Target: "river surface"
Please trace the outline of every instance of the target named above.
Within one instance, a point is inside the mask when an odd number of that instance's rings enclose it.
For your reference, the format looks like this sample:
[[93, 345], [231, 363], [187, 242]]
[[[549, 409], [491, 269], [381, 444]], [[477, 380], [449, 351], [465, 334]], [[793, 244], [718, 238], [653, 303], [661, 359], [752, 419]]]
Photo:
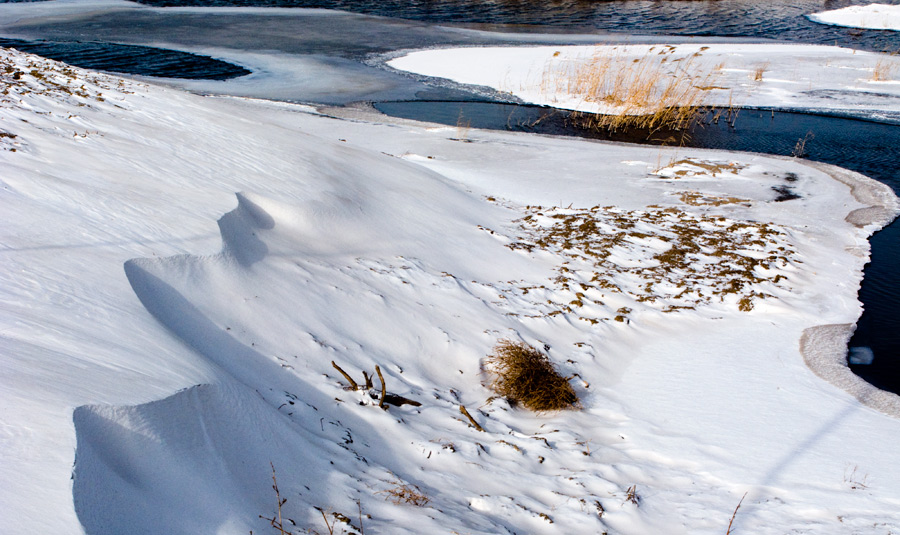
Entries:
[[[377, 103], [377, 108], [388, 114], [456, 125], [462, 115], [473, 127], [533, 131], [556, 134], [597, 136], [570, 126], [563, 113], [535, 107], [485, 102], [460, 88], [436, 86], [418, 81], [401, 80], [398, 74], [371, 71], [364, 60], [391, 50], [431, 46], [494, 44], [504, 40], [471, 30], [522, 32], [535, 36], [531, 42], [575, 42], [575, 35], [593, 35], [594, 40], [624, 39], [633, 34], [767, 39], [842, 46], [873, 51], [900, 52], [900, 32], [849, 29], [812, 23], [805, 14], [869, 2], [865, 0], [697, 0], [693, 1], [637, 0], [491, 0], [140, 0], [144, 4], [158, 7], [215, 6], [310, 7], [343, 10], [377, 17], [339, 17], [325, 13], [294, 20], [258, 14], [206, 16], [202, 10], [183, 12], [127, 9], [67, 18], [61, 17], [24, 21], [0, 19], [0, 42], [88, 68], [154, 76], [223, 80], [247, 74], [242, 68], [199, 53], [176, 52], [145, 46], [158, 43], [185, 50], [230, 48], [252, 53], [264, 50], [315, 58], [343, 76], [359, 76], [361, 86], [378, 88], [329, 100], [327, 90], [316, 93], [315, 88], [294, 94], [283, 87], [245, 95], [341, 104], [356, 99], [405, 101]], [[900, 126], [838, 117], [741, 109], [737, 121], [693, 129], [687, 143], [691, 146], [792, 155], [799, 140], [806, 139], [804, 158], [835, 164], [861, 173], [888, 184], [900, 195]], [[875, 355], [870, 365], [850, 365], [854, 372], [880, 388], [900, 394], [900, 223], [896, 222], [872, 237], [872, 263], [867, 267], [860, 295], [865, 309], [850, 347], [867, 348]], [[509, 37], [510, 42], [529, 42], [529, 38]], [[538, 36], [549, 32], [561, 34], [552, 38]], [[639, 134], [628, 141], [646, 142]], [[241, 94], [240, 87], [223, 90]], [[896, 5], [900, 0], [880, 1]]]
[[[615, 0], [301, 0], [137, 0], [144, 4], [156, 6], [251, 6], [312, 7], [343, 10], [374, 15], [432, 22], [478, 25], [485, 27], [507, 26], [511, 30], [546, 29], [574, 31], [598, 30], [626, 33], [696, 36], [731, 36], [781, 39], [890, 52], [900, 51], [900, 42], [892, 32], [842, 28], [819, 24], [808, 20], [806, 14], [872, 2], [864, 0]], [[883, 4], [896, 4], [897, 0], [878, 0]]]

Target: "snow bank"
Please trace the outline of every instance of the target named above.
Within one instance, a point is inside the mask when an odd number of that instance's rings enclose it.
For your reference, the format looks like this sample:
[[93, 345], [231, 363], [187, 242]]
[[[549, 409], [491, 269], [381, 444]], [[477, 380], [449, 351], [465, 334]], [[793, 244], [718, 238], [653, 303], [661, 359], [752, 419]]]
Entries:
[[824, 24], [839, 26], [871, 29], [900, 31], [900, 5], [880, 4], [875, 3], [866, 5], [853, 5], [838, 9], [815, 13], [807, 16], [812, 21]]
[[[886, 55], [828, 46], [805, 45], [697, 43], [685, 44], [452, 48], [416, 51], [387, 62], [393, 68], [433, 77], [446, 78], [459, 83], [490, 87], [531, 103], [595, 113], [645, 113], [638, 107], [629, 108], [622, 100], [629, 100], [629, 85], [638, 94], [648, 86], [654, 87], [659, 100], [666, 91], [675, 92], [684, 86], [699, 88], [699, 102], [711, 106], [830, 110], [839, 110], [853, 115], [870, 116], [877, 112], [900, 121], [900, 59]], [[585, 90], [591, 81], [597, 84], [598, 90]]]
[[[652, 148], [450, 128], [367, 117], [345, 120], [292, 104], [202, 96], [95, 74], [4, 49], [0, 106], [0, 204], [6, 221], [0, 231], [0, 348], [3, 353], [0, 514], [7, 532], [265, 533], [276, 509], [269, 462], [275, 466], [288, 529], [325, 529], [319, 507], [341, 532], [440, 533], [722, 533], [745, 492], [734, 529], [750, 533], [882, 533], [897, 527], [900, 420], [874, 410], [810, 372], [798, 342], [810, 328], [854, 323], [861, 312], [856, 295], [874, 222], [845, 221], [847, 214], [873, 205], [830, 174], [804, 162], [706, 150]], [[582, 402], [579, 410], [533, 415], [492, 397], [481, 362], [501, 337], [540, 346], [571, 381]], [[358, 380], [380, 366], [389, 392], [422, 403], [379, 410], [374, 391], [350, 391], [332, 360]], [[429, 498], [422, 506], [389, 499], [414, 490]], [[799, 197], [782, 203], [773, 187], [787, 186]], [[703, 274], [732, 262], [731, 279]], [[462, 404], [486, 431], [477, 431], [459, 412]], [[803, 347], [835, 349], [843, 338]]]

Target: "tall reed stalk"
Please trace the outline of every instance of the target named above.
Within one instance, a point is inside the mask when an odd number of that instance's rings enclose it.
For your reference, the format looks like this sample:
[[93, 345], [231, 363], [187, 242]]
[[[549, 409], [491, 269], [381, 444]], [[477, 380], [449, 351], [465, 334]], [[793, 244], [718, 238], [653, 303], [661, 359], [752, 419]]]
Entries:
[[649, 51], [643, 56], [636, 57], [616, 49], [602, 49], [589, 58], [572, 61], [551, 61], [543, 73], [541, 90], [547, 93], [567, 95], [597, 109], [598, 113], [577, 112], [582, 126], [613, 131], [636, 128], [654, 131], [661, 129], [686, 130], [701, 120], [709, 109], [704, 99], [711, 90], [724, 88], [715, 85], [720, 69], [705, 66], [697, 60], [698, 54], [673, 58], [674, 47], [664, 47], [660, 53]]

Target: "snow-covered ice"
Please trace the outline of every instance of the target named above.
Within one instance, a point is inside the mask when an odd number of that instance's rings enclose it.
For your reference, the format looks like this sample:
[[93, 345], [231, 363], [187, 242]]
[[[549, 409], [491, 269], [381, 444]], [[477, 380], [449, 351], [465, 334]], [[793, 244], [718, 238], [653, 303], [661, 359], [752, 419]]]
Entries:
[[[77, 69], [2, 49], [0, 112], [0, 207], [0, 348], [1, 532], [6, 533], [267, 533], [275, 505], [270, 466], [276, 469], [288, 529], [326, 531], [320, 510], [344, 532], [391, 533], [724, 533], [737, 505], [733, 533], [883, 534], [900, 529], [900, 479], [898, 398], [887, 393], [875, 403], [841, 380], [844, 336], [861, 312], [856, 296], [868, 252], [868, 236], [898, 213], [897, 199], [884, 186], [832, 167], [786, 159], [694, 149], [654, 148], [448, 128], [288, 104], [242, 98], [202, 96]], [[492, 397], [481, 362], [502, 337], [542, 346], [580, 394], [578, 410], [533, 415]], [[380, 365], [388, 391], [423, 404], [379, 410], [367, 392], [350, 391], [332, 361], [358, 379]], [[417, 490], [429, 498], [426, 504], [394, 503], [390, 493]], [[788, 185], [800, 198], [778, 203], [775, 187]], [[478, 432], [459, 413], [464, 405], [486, 431]], [[704, 274], [729, 261], [730, 273]]]
[[[831, 46], [705, 42], [701, 43], [574, 46], [496, 47], [448, 48], [414, 51], [388, 62], [389, 67], [475, 86], [486, 86], [515, 96], [526, 102], [594, 113], [642, 112], [638, 109], [630, 110], [606, 91], [621, 92], [621, 88], [633, 83], [637, 92], [647, 86], [642, 81], [656, 79], [652, 102], [668, 91], [677, 91], [682, 82], [701, 91], [700, 100], [692, 103], [726, 107], [751, 107], [838, 111], [860, 116], [900, 118], [900, 57]], [[579, 76], [587, 77], [591, 69], [583, 68], [592, 63], [603, 82], [596, 93], [585, 92], [577, 82]]]
[[853, 5], [838, 9], [820, 12], [808, 15], [809, 19], [815, 22], [838, 26], [882, 30], [900, 31], [900, 5], [872, 3], [867, 5]]

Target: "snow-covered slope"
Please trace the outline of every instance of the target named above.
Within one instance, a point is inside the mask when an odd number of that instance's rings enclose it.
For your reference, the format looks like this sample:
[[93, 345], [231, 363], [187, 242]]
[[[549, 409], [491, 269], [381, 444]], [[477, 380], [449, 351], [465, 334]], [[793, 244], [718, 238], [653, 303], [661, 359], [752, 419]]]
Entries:
[[853, 5], [838, 9], [820, 12], [808, 15], [809, 19], [815, 22], [832, 25], [880, 30], [889, 30], [900, 31], [900, 6], [896, 5], [872, 3], [867, 5]]
[[[734, 533], [885, 533], [898, 527], [900, 422], [816, 376], [805, 364], [799, 341], [812, 327], [853, 323], [861, 311], [856, 295], [871, 232], [896, 213], [896, 199], [878, 185], [851, 174], [838, 182], [839, 170], [758, 156], [687, 149], [671, 150], [374, 121], [341, 120], [292, 104], [199, 96], [94, 74], [4, 49], [2, 54], [0, 287], [2, 363], [0, 529], [4, 533], [266, 533], [277, 504], [270, 477], [275, 466], [286, 528], [364, 532], [369, 533], [723, 533], [744, 493]], [[503, 337], [544, 347], [581, 397], [577, 410], [534, 415], [492, 397], [482, 360]], [[380, 410], [370, 393], [350, 390], [332, 361], [358, 380], [380, 366], [389, 392], [422, 403]], [[477, 431], [459, 412], [462, 404], [486, 431]], [[776, 202], [785, 187], [800, 198]], [[823, 346], [841, 350], [841, 337]], [[896, 410], [894, 396], [880, 410]]]

